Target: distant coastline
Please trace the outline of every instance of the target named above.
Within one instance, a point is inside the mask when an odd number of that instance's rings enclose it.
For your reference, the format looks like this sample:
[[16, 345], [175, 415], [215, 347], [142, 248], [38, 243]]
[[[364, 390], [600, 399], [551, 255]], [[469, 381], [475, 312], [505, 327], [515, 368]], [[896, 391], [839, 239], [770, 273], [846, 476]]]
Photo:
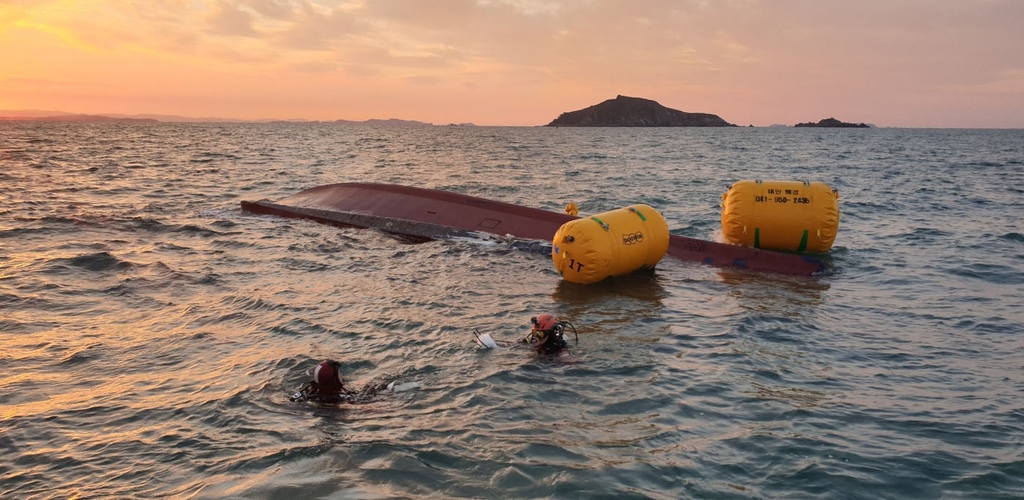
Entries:
[[[131, 115], [109, 114], [102, 115], [66, 113], [57, 111], [17, 110], [0, 110], [0, 122], [7, 121], [14, 121], [84, 123], [128, 122], [141, 123], [292, 123], [296, 124], [307, 123], [325, 123], [394, 126], [434, 126], [434, 124], [419, 121], [396, 119], [371, 119], [363, 121], [341, 120], [331, 120], [327, 121], [298, 119], [292, 120], [266, 119], [262, 120], [250, 120], [219, 118], [194, 118], [172, 115], [155, 115], [149, 114]], [[473, 126], [473, 123], [460, 123], [459, 126]]]
[[[549, 127], [738, 127], [715, 114], [686, 112], [666, 107], [653, 100], [619, 95], [613, 98], [580, 110], [564, 112], [544, 126]], [[87, 114], [37, 110], [0, 110], [0, 122], [22, 121], [76, 123], [235, 123], [328, 124], [385, 126], [425, 126], [472, 127], [477, 125], [468, 122], [437, 125], [426, 122], [393, 118], [387, 119], [371, 119], [360, 121], [339, 119], [334, 120], [278, 119], [239, 119], [212, 117], [191, 117], [157, 114]], [[852, 128], [872, 128], [875, 126], [863, 123], [847, 123], [834, 118], [827, 118], [816, 122], [796, 123], [793, 127]], [[789, 127], [789, 125], [775, 123], [767, 127]]]
[[101, 122], [130, 122], [157, 123], [158, 120], [150, 118], [138, 118], [116, 117], [103, 115], [63, 114], [62, 115], [44, 116], [39, 117], [23, 116], [0, 116], [0, 121], [23, 121], [46, 122], [88, 122], [92, 123]]

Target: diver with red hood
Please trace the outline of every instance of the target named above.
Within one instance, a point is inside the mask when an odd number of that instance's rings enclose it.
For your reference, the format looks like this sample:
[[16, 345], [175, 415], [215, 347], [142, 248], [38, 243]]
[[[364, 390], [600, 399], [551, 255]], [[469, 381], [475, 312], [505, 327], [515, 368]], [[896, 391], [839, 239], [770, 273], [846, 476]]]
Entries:
[[560, 352], [568, 347], [567, 337], [565, 331], [566, 326], [571, 327], [576, 334], [575, 328], [572, 324], [564, 321], [560, 321], [554, 316], [550, 314], [542, 314], [535, 317], [531, 317], [531, 332], [521, 341], [531, 346], [539, 353], [548, 354], [555, 354]]
[[[574, 326], [566, 321], [562, 321], [550, 314], [542, 314], [531, 318], [531, 331], [518, 343], [523, 343], [533, 347], [536, 352], [551, 355], [560, 353], [568, 347], [568, 341], [566, 331], [567, 327], [571, 328], [578, 344], [578, 334]], [[474, 331], [475, 341], [481, 348], [492, 349], [503, 347], [493, 340], [489, 334]]]

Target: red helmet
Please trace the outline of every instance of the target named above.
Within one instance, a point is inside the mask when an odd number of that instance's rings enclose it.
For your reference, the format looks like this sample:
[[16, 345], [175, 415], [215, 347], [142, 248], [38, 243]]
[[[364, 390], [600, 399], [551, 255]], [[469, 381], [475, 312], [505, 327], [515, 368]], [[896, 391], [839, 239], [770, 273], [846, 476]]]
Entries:
[[312, 381], [324, 388], [340, 388], [343, 382], [340, 370], [340, 364], [335, 361], [325, 360], [314, 367], [312, 374]]
[[548, 314], [543, 314], [536, 317], [531, 318], [532, 328], [535, 331], [543, 331], [547, 332], [553, 330], [558, 323], [558, 319], [552, 315]]

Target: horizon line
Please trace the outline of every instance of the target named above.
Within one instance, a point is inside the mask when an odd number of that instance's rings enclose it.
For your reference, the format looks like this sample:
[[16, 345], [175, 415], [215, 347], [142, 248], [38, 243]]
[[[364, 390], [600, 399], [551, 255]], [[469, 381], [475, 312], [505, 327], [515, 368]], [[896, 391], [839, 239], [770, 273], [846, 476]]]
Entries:
[[[546, 127], [548, 124], [526, 125], [482, 125], [470, 122], [438, 124], [417, 120], [401, 118], [372, 118], [364, 120], [355, 120], [340, 118], [335, 119], [275, 118], [250, 119], [218, 117], [195, 117], [155, 113], [137, 113], [133, 114], [115, 113], [98, 114], [40, 110], [36, 109], [0, 110], [0, 122], [16, 122], [87, 123], [114, 122], [198, 123], [228, 123], [249, 124], [290, 123], [297, 124], [308, 123], [312, 124], [321, 123], [373, 124], [373, 122], [390, 122], [394, 125], [447, 127], [453, 126], [470, 127]], [[643, 127], [629, 126], [617, 127], [595, 126], [561, 126], [553, 128], [846, 128], [842, 127], [798, 127], [790, 124], [774, 123], [769, 125], [737, 125], [733, 127], [679, 127], [665, 126]], [[942, 127], [884, 126], [868, 123], [869, 128], [904, 129], [995, 130], [1024, 130], [1024, 128], [1002, 127], [962, 127], [952, 126]]]

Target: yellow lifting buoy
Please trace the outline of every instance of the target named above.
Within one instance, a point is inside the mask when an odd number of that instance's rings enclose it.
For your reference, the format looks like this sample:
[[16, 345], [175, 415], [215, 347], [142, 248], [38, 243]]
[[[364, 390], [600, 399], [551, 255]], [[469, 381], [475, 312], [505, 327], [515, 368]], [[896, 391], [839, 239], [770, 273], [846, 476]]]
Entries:
[[609, 277], [626, 274], [642, 269], [654, 267], [664, 256], [669, 246], [669, 232], [667, 224], [661, 214], [648, 205], [638, 204], [564, 223], [555, 234], [553, 240], [552, 257], [556, 270], [568, 281], [578, 283], [596, 283]]
[[838, 192], [822, 182], [740, 180], [735, 183], [722, 196], [722, 207], [721, 220], [724, 239], [730, 243], [772, 250], [803, 252], [827, 252], [832, 246], [837, 234], [839, 219]]

